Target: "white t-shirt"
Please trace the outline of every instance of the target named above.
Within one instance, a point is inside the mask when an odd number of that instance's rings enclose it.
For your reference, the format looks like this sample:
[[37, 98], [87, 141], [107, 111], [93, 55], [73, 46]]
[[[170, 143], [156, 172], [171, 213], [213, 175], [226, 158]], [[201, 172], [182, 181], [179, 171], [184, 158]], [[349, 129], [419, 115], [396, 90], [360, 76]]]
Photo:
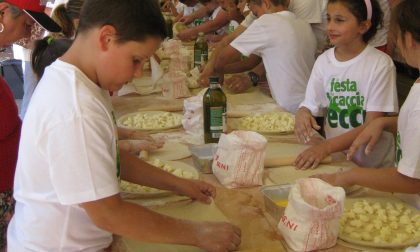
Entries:
[[398, 132], [397, 139], [396, 158], [398, 170], [400, 173], [413, 178], [420, 179], [420, 103], [420, 82], [413, 85], [401, 109], [398, 119]]
[[[327, 21], [326, 20], [326, 9], [328, 1], [326, 0], [291, 0], [289, 5], [288, 10], [294, 13], [297, 18], [304, 20], [311, 24], [311, 27], [317, 40], [317, 51], [321, 51], [325, 46], [327, 41], [326, 28]], [[241, 25], [247, 28], [253, 23], [257, 18], [251, 11], [245, 18], [242, 22]]]
[[377, 47], [382, 46], [387, 44], [388, 34], [390, 24], [391, 14], [389, 0], [378, 0], [378, 2], [383, 13], [383, 26], [379, 29], [377, 31], [375, 35], [369, 42], [370, 46]]
[[191, 15], [191, 14], [199, 9], [203, 6], [201, 3], [197, 3], [196, 5], [190, 7], [190, 6], [185, 5], [184, 9], [183, 10], [183, 16], [187, 16]]
[[[227, 32], [229, 24], [228, 22], [228, 24], [220, 28], [214, 32], [217, 35], [223, 35]], [[218, 7], [214, 10], [212, 14], [209, 18], [209, 20], [213, 20], [216, 19], [216, 18], [222, 9], [222, 7], [220, 6]]]
[[290, 112], [295, 113], [300, 103], [304, 99], [305, 91], [312, 67], [314, 63], [314, 57], [316, 46], [316, 39], [308, 23], [296, 18], [294, 14], [288, 11], [283, 11], [275, 13], [263, 15], [258, 19], [236, 39], [230, 45], [246, 56], [253, 54], [261, 56], [266, 70], [267, 79], [273, 97], [279, 105]]
[[[308, 108], [314, 116], [325, 116], [325, 132], [327, 138], [332, 138], [347, 132], [363, 124], [366, 112], [384, 112], [393, 113], [398, 111], [398, 104], [396, 86], [396, 73], [394, 65], [391, 58], [384, 53], [368, 45], [359, 55], [352, 59], [344, 62], [338, 61], [335, 56], [335, 48], [331, 48], [318, 57], [313, 68], [306, 92], [305, 99], [300, 106]], [[357, 155], [354, 161], [360, 165], [371, 167], [376, 167], [383, 163], [383, 160], [375, 161], [379, 154], [375, 155], [371, 152], [368, 159]], [[393, 146], [389, 148], [389, 145], [393, 145], [392, 141], [392, 137], [385, 136], [390, 143], [383, 147], [388, 149], [385, 151], [378, 151], [388, 164], [388, 156], [392, 157]]]
[[183, 13], [184, 13], [184, 9], [186, 6], [186, 5], [178, 1], [178, 2], [175, 7], [177, 11], [178, 14]]
[[15, 212], [8, 230], [8, 251], [18, 252], [31, 250], [40, 251], [99, 251], [109, 246], [112, 241], [112, 234], [96, 227], [80, 204], [108, 197], [119, 193], [118, 178], [118, 159], [116, 127], [114, 121], [108, 92], [100, 88], [78, 69], [72, 65], [58, 60], [47, 68], [33, 96], [23, 123], [18, 160], [14, 184], [14, 196], [16, 200]]
[[310, 23], [313, 31], [317, 39], [317, 51], [320, 53], [325, 46], [327, 41], [326, 28], [327, 21], [326, 20], [326, 9], [328, 1], [326, 0], [290, 0], [289, 7], [288, 5], [288, 10], [296, 14], [297, 17]]
[[249, 12], [249, 13], [241, 23], [241, 27], [242, 26], [246, 28], [247, 28], [258, 18], [251, 12]]

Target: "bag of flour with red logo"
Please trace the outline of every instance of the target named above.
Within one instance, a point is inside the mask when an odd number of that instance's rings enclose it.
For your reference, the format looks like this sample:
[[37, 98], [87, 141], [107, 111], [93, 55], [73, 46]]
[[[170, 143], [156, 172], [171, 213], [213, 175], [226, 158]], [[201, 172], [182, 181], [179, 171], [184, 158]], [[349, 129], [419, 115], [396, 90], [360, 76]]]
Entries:
[[262, 182], [264, 166], [265, 150], [267, 142], [264, 136], [254, 132], [248, 131], [234, 131], [229, 134], [222, 134], [219, 141], [217, 150], [214, 156], [212, 167], [213, 173], [217, 178], [221, 184], [229, 188], [245, 187], [262, 185]]
[[345, 193], [344, 189], [340, 187], [335, 187], [317, 178], [304, 178], [296, 181], [289, 194], [287, 207], [277, 227], [290, 248], [296, 251], [311, 251], [333, 247], [336, 243], [339, 231], [339, 220], [343, 212], [344, 207]]

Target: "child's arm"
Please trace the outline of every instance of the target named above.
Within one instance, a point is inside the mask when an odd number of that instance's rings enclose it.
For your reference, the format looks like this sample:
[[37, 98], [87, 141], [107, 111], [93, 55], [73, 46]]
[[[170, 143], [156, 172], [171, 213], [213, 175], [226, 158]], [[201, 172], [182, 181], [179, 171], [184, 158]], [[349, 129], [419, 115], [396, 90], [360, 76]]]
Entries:
[[389, 192], [409, 193], [416, 194], [420, 193], [420, 179], [412, 178], [399, 173], [396, 168], [382, 168], [378, 169], [364, 168], [354, 168], [345, 172], [330, 174], [323, 174], [315, 176], [333, 185], [338, 186], [346, 187], [354, 185], [358, 185], [371, 188], [377, 190]]
[[233, 251], [239, 246], [241, 233], [239, 228], [228, 223], [224, 222], [194, 222], [186, 220], [177, 219], [154, 212], [142, 206], [122, 200], [119, 194], [94, 201], [81, 204], [81, 206], [86, 212], [94, 224], [98, 227], [109, 232], [126, 237], [147, 242], [170, 243], [196, 246], [208, 251]]
[[259, 56], [252, 54], [246, 59], [241, 61], [237, 61], [227, 65], [223, 67], [223, 71], [218, 73], [229, 74], [238, 73], [248, 71], [255, 67], [257, 67], [262, 61], [262, 60]]
[[173, 191], [178, 194], [187, 196], [205, 203], [211, 203], [211, 197], [214, 197], [216, 191], [213, 185], [197, 180], [189, 180], [178, 177], [153, 166], [124, 150], [120, 150], [121, 166], [121, 178], [127, 181], [138, 184], [160, 189]]
[[233, 62], [239, 57], [240, 57], [241, 53], [236, 49], [230, 45], [228, 45], [219, 53], [224, 56], [222, 57], [217, 57], [216, 61], [215, 59], [214, 68], [215, 72], [219, 73], [223, 73], [224, 69], [224, 66], [229, 64]]
[[345, 150], [349, 148], [353, 141], [360, 134], [370, 121], [380, 117], [384, 116], [384, 112], [367, 112], [365, 122], [364, 124], [350, 131], [339, 136], [328, 139], [319, 144], [313, 146], [309, 148], [300, 154], [295, 160], [294, 165], [299, 169], [304, 169], [313, 168], [317, 167], [320, 162], [327, 156], [332, 153]]
[[312, 115], [310, 110], [307, 108], [303, 106], [304, 107], [300, 107], [296, 114], [295, 119], [294, 133], [299, 142], [303, 143], [307, 143], [311, 138], [313, 134], [313, 129], [319, 130], [321, 128], [318, 124], [315, 119]]
[[398, 117], [380, 117], [368, 123], [364, 129], [357, 137], [353, 142], [349, 149], [347, 155], [347, 159], [350, 160], [361, 145], [366, 145], [365, 154], [368, 155], [373, 149], [375, 145], [379, 139], [381, 135], [384, 130], [392, 133], [395, 135], [397, 131]]
[[[222, 52], [225, 47], [227, 46], [246, 29], [245, 27], [240, 25], [234, 32], [229, 34], [222, 39], [223, 40], [218, 43], [217, 43], [215, 48], [212, 52], [212, 54], [204, 68], [198, 80], [198, 83], [202, 86], [209, 86], [208, 77], [214, 74], [215, 73], [214, 66], [215, 68], [215, 63], [218, 57], [225, 57]], [[237, 58], [238, 61], [239, 59], [240, 54]]]
[[183, 16], [183, 17], [179, 19], [179, 22], [181, 22], [185, 24], [185, 25], [189, 25], [191, 23], [196, 19], [202, 18], [206, 16], [207, 15], [209, 11], [207, 7], [206, 6], [202, 6], [201, 8], [187, 16]]
[[220, 10], [220, 11], [214, 20], [210, 20], [196, 27], [191, 28], [183, 31], [178, 34], [178, 38], [182, 40], [189, 40], [194, 38], [197, 37], [199, 32], [207, 33], [215, 31], [229, 23], [228, 15], [227, 15], [226, 11], [222, 10]]

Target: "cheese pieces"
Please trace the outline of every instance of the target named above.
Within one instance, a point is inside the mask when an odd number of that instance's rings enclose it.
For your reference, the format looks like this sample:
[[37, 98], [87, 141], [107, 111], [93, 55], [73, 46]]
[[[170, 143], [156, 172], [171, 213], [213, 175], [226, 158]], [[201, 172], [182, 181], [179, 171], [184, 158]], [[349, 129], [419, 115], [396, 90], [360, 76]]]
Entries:
[[244, 130], [248, 130], [253, 131], [264, 133], [269, 133], [292, 132], [294, 128], [295, 120], [293, 115], [289, 113], [285, 112], [278, 112], [274, 113], [269, 113], [260, 115], [250, 116], [245, 117], [240, 119], [240, 128]]
[[[161, 160], [157, 159], [152, 159], [149, 163], [154, 166], [159, 168], [176, 176], [187, 179], [194, 179], [198, 178], [197, 173], [193, 173], [192, 171], [186, 169], [180, 168], [175, 167], [168, 162], [162, 162]], [[165, 191], [158, 189], [140, 185], [128, 182], [128, 181], [121, 180], [120, 187], [123, 192], [129, 193], [152, 194], [157, 194]]]
[[123, 127], [132, 129], [147, 130], [158, 130], [174, 128], [181, 126], [182, 115], [168, 112], [158, 111], [148, 111], [146, 112], [139, 112], [126, 115], [122, 116], [119, 120], [119, 124]]
[[369, 245], [381, 247], [395, 247], [416, 244], [420, 241], [420, 214], [416, 210], [401, 202], [370, 202], [366, 200], [360, 200], [353, 203], [350, 208], [346, 208], [340, 222], [340, 238], [347, 241], [363, 245]]

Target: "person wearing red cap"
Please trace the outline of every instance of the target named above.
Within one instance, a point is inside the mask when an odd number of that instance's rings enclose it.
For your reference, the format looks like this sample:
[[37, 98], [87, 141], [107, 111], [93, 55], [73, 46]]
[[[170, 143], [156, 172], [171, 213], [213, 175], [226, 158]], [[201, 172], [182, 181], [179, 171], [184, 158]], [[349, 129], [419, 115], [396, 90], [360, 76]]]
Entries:
[[[18, 110], [11, 91], [4, 79], [0, 76], [0, 174], [0, 251], [4, 251], [6, 243], [6, 232], [8, 223], [13, 213], [14, 201], [12, 195], [13, 180], [17, 157], [19, 140], [20, 135], [21, 121], [18, 116]], [[0, 1], [0, 47], [5, 47], [22, 38], [29, 36], [34, 20], [47, 29], [57, 31], [61, 28], [43, 13], [44, 7], [40, 5], [39, 0], [8, 0], [6, 1]]]

